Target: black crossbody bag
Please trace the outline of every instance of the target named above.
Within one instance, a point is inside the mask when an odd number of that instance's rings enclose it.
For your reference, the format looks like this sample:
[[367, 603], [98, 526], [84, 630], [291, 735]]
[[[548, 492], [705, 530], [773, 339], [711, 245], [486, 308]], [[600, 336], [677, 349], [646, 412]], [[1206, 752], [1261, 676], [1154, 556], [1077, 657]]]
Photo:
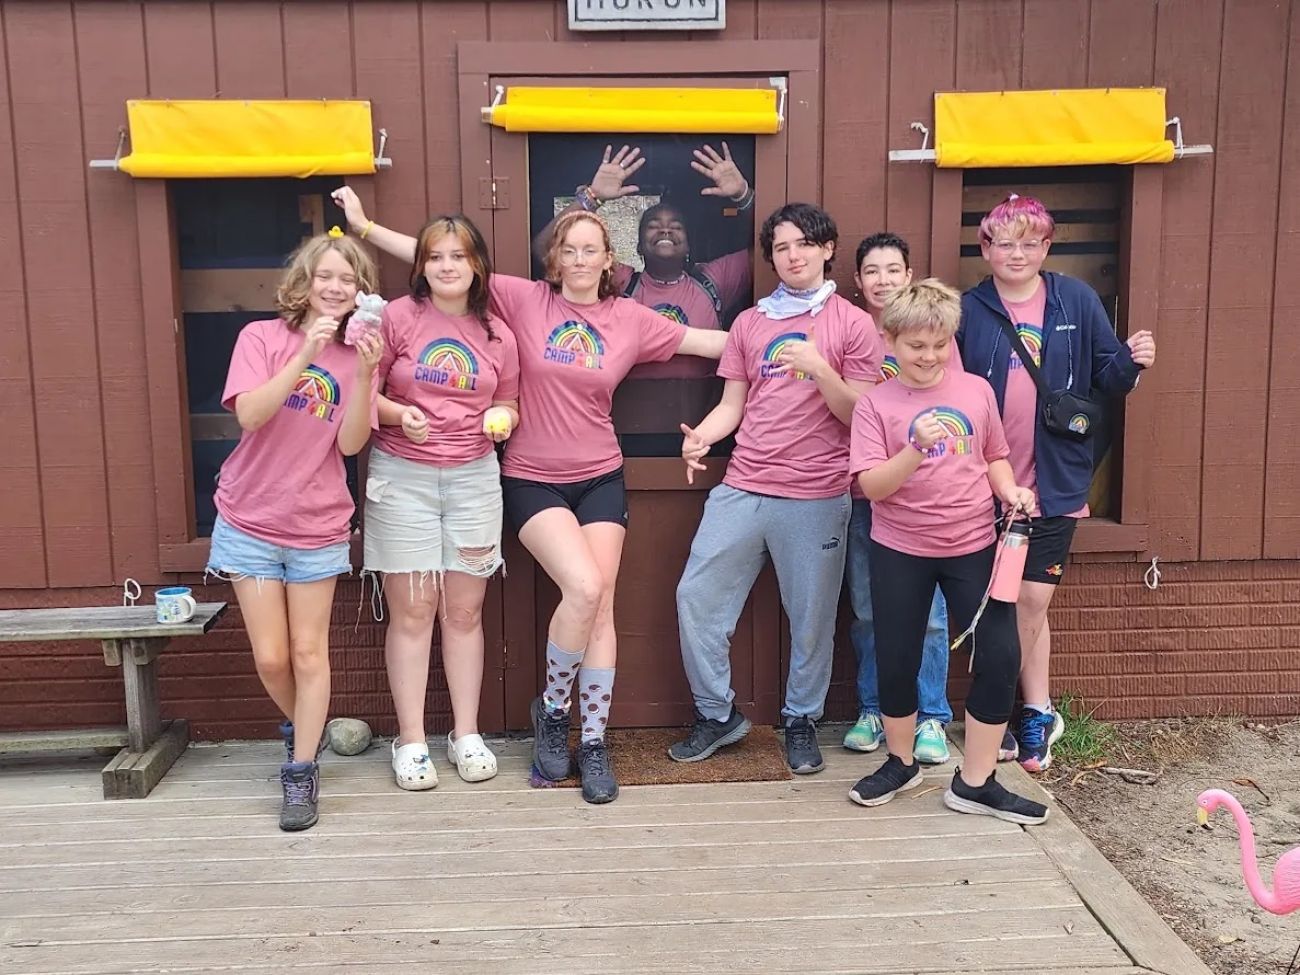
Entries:
[[1009, 320], [1000, 319], [1000, 326], [1009, 339], [1023, 366], [1029, 373], [1042, 397], [1042, 411], [1045, 427], [1052, 434], [1074, 441], [1086, 441], [1102, 418], [1102, 405], [1069, 390], [1053, 391], [1048, 387], [1038, 367]]

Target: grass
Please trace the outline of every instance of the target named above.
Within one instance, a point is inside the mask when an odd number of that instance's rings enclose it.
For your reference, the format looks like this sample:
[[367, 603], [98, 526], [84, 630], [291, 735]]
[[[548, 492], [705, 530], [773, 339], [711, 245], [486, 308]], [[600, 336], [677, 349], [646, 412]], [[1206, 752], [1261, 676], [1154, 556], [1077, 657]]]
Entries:
[[1117, 743], [1116, 729], [1110, 723], [1099, 720], [1093, 716], [1096, 709], [1088, 710], [1081, 698], [1066, 693], [1057, 703], [1057, 708], [1065, 720], [1065, 732], [1054, 748], [1055, 755], [1068, 764], [1079, 766], [1087, 766], [1108, 760]]

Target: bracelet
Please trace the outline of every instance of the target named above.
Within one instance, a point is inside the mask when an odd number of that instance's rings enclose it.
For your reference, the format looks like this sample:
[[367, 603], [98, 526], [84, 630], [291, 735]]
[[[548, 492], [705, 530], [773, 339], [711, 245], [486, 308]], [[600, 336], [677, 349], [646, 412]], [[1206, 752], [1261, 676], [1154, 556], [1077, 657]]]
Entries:
[[756, 194], [752, 184], [747, 184], [747, 190], [738, 198], [732, 198], [732, 202], [735, 204], [738, 211], [743, 211], [749, 209], [754, 203]]
[[909, 444], [919, 452], [923, 456], [927, 456], [929, 448], [922, 447], [914, 438], [909, 440]]
[[369, 220], [366, 226], [359, 234], [359, 238], [364, 240], [373, 228], [375, 224], [373, 220]]
[[596, 212], [603, 202], [594, 196], [589, 185], [583, 185], [576, 188], [575, 193], [575, 200], [582, 209], [588, 212]]

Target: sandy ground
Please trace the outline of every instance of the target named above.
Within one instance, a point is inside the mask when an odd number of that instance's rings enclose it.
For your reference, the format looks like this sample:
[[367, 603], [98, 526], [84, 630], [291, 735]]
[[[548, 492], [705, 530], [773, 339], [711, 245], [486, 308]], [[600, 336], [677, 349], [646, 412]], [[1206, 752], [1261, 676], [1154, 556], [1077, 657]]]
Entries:
[[1291, 965], [1300, 944], [1300, 912], [1278, 917], [1257, 906], [1243, 884], [1238, 831], [1226, 810], [1219, 811], [1207, 829], [1195, 825], [1196, 798], [1203, 789], [1222, 788], [1239, 798], [1254, 824], [1259, 868], [1266, 886], [1272, 887], [1272, 869], [1279, 855], [1300, 844], [1300, 722], [1272, 727], [1229, 719], [1117, 724], [1117, 740], [1105, 764], [1157, 773], [1154, 784], [1126, 781], [1124, 777], [1057, 761], [1041, 780], [1080, 827], [1213, 970], [1226, 975], [1300, 975], [1300, 959]]

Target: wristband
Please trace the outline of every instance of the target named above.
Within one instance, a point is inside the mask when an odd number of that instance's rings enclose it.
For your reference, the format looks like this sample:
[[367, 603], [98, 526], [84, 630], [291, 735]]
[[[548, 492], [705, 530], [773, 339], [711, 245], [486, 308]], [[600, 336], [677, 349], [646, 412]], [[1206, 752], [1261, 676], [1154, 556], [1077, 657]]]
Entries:
[[596, 212], [603, 202], [594, 196], [589, 185], [584, 185], [576, 188], [575, 193], [575, 200], [582, 209], [588, 212]]
[[922, 447], [914, 438], [909, 440], [909, 444], [919, 452], [923, 457], [928, 455], [928, 449], [930, 448]]
[[732, 202], [735, 204], [738, 211], [743, 211], [749, 209], [754, 203], [756, 194], [752, 185], [747, 184], [747, 190], [738, 198], [732, 198]]
[[365, 239], [374, 226], [374, 221], [370, 219], [364, 229], [358, 235], [360, 239]]

